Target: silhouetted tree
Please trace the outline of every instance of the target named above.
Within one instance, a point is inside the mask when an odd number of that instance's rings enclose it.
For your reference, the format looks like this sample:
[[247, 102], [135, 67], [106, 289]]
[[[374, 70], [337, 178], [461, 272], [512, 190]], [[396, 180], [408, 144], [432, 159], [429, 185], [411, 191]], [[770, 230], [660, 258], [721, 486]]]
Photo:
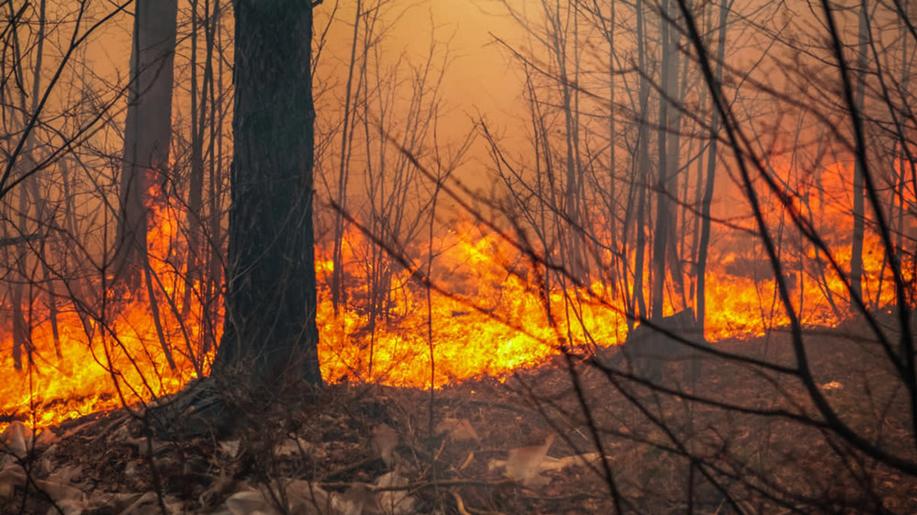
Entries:
[[147, 214], [144, 202], [147, 186], [147, 173], [151, 170], [164, 170], [168, 163], [171, 134], [171, 114], [173, 87], [173, 69], [176, 39], [177, 0], [137, 0], [134, 20], [130, 72], [129, 100], [124, 141], [123, 168], [120, 184], [120, 208], [118, 224], [118, 262], [116, 270], [130, 283], [136, 284], [145, 259], [147, 227]]
[[311, 70], [312, 8], [310, 1], [295, 0], [235, 0], [235, 109], [233, 123], [234, 146], [231, 179], [231, 200], [229, 234], [228, 286], [223, 338], [214, 367], [214, 374], [243, 374], [254, 385], [274, 386], [280, 378], [301, 378], [316, 385], [322, 382], [317, 358], [316, 293], [314, 264], [313, 193], [314, 113]]

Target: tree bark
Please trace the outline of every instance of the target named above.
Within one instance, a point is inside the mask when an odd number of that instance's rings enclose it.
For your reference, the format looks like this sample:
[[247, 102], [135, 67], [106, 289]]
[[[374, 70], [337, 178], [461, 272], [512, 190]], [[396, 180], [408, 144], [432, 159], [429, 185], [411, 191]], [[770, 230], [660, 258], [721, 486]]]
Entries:
[[115, 272], [129, 284], [138, 285], [145, 259], [148, 216], [144, 200], [147, 188], [147, 174], [152, 170], [164, 170], [168, 164], [169, 148], [171, 137], [171, 113], [174, 58], [176, 43], [177, 0], [137, 0], [131, 53], [129, 99], [124, 139], [123, 168], [120, 185], [120, 198], [121, 208], [119, 212]]
[[[697, 268], [697, 282], [695, 308], [698, 325], [701, 335], [705, 327], [706, 305], [706, 274], [711, 232], [711, 207], [715, 188], [718, 142], [720, 127], [719, 113], [714, 109], [716, 99], [712, 99], [711, 109], [712, 113], [711, 127], [710, 132], [711, 141], [708, 151], [706, 179], [701, 210], [701, 233], [698, 247]], [[722, 84], [726, 41], [727, 19], [729, 12], [729, 4], [722, 2], [720, 7], [719, 18], [718, 45], [715, 78], [718, 84]]]
[[645, 219], [647, 191], [649, 183], [649, 85], [646, 43], [644, 5], [642, 0], [637, 0], [635, 10], [636, 10], [637, 40], [640, 75], [639, 97], [640, 113], [638, 143], [638, 189], [635, 255], [633, 296], [635, 300], [631, 303], [637, 308], [633, 314], [635, 318], [648, 316], [643, 286], [646, 239], [646, 224]]
[[311, 70], [312, 4], [307, 0], [235, 0], [235, 109], [233, 123], [234, 141], [229, 236], [228, 287], [223, 337], [214, 366], [214, 374], [239, 374], [253, 381], [250, 385], [271, 388], [284, 378], [303, 379], [314, 384], [322, 383], [317, 354], [316, 295], [312, 209], [313, 187], [314, 113]]
[[[353, 94], [354, 78], [357, 61], [357, 51], [360, 35], [360, 21], [363, 14], [362, 0], [356, 0], [355, 10], [345, 93], [345, 98], [337, 191], [337, 202], [339, 209], [335, 216], [332, 279], [331, 292], [334, 311], [336, 316], [345, 300], [343, 251], [344, 235], [344, 213], [347, 207], [347, 188], [352, 150], [352, 144], [356, 121], [353, 103]], [[366, 59], [366, 54], [361, 58]]]
[[[853, 229], [851, 249], [850, 279], [851, 287], [856, 295], [863, 296], [862, 282], [863, 270], [863, 251], [865, 227], [865, 189], [862, 165], [858, 159], [855, 164], [853, 183]], [[863, 113], [864, 106], [867, 54], [867, 50], [869, 41], [866, 6], [865, 1], [860, 7], [858, 33], [858, 45], [857, 74], [855, 94], [856, 109]]]
[[[208, 126], [213, 127], [216, 121], [207, 117], [208, 107], [208, 93], [213, 91], [213, 60], [216, 26], [219, 22], [217, 10], [211, 17], [209, 0], [204, 3], [204, 17], [199, 19], [199, 0], [192, 0], [191, 5], [191, 123], [191, 169], [187, 210], [188, 216], [188, 251], [186, 263], [185, 286], [181, 308], [182, 319], [186, 318], [190, 309], [193, 291], [196, 287], [202, 290], [203, 274], [202, 266], [203, 260], [200, 250], [202, 233], [204, 175], [204, 142]], [[199, 86], [198, 73], [198, 36], [203, 24], [205, 43], [204, 72]], [[210, 97], [211, 102], [217, 101]]]
[[668, 0], [663, 0], [661, 8], [660, 23], [662, 62], [661, 92], [659, 102], [659, 119], [657, 135], [658, 154], [657, 179], [657, 210], [653, 243], [653, 268], [651, 298], [651, 319], [661, 320], [664, 309], [664, 287], [666, 280], [666, 258], [667, 240], [671, 228], [668, 187], [669, 185], [668, 132], [672, 130], [672, 124], [668, 116], [668, 107], [674, 88], [671, 84], [677, 79], [672, 75], [677, 73], [677, 63], [672, 45], [672, 36], [667, 18], [670, 16]]

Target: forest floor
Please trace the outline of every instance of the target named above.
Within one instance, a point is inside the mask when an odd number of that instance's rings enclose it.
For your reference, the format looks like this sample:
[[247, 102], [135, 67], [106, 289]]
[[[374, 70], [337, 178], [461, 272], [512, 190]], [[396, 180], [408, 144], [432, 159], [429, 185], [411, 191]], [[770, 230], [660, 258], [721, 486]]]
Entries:
[[[521, 372], [503, 383], [490, 379], [470, 381], [431, 393], [419, 390], [348, 384], [328, 386], [315, 403], [274, 412], [260, 424], [225, 438], [195, 438], [174, 442], [144, 437], [140, 422], [122, 410], [73, 421], [33, 439], [22, 425], [12, 424], [3, 437], [9, 452], [0, 459], [0, 513], [253, 513], [342, 514], [379, 513], [610, 513], [614, 509], [604, 465], [613, 472], [614, 487], [626, 500], [624, 509], [649, 513], [680, 512], [868, 511], [917, 512], [917, 480], [863, 458], [826, 431], [787, 417], [757, 416], [684, 402], [631, 388], [616, 388], [603, 373], [588, 364], [557, 358], [541, 366]], [[900, 439], [908, 439], [908, 418], [897, 404], [896, 389], [872, 348], [864, 348], [854, 331], [832, 331], [806, 339], [819, 385], [847, 423], [894, 451]], [[706, 363], [695, 392], [708, 394], [720, 402], [813, 415], [810, 403], [794, 380], [778, 379], [737, 363]], [[794, 363], [787, 335], [777, 332], [766, 338], [718, 344], [716, 348], [777, 363]], [[702, 460], [695, 467], [682, 456], [688, 449]], [[665, 369], [668, 376], [679, 377], [680, 364]], [[581, 388], [572, 387], [571, 371], [575, 372]], [[913, 451], [900, 450], [900, 456], [913, 459]], [[590, 417], [583, 416], [582, 401], [589, 406]]]

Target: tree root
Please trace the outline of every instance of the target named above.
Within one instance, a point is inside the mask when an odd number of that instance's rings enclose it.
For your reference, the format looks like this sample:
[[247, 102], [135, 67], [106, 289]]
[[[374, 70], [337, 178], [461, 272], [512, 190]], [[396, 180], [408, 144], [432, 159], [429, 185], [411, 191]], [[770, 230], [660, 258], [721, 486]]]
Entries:
[[197, 437], [208, 436], [222, 437], [229, 434], [235, 429], [238, 418], [235, 404], [229, 400], [216, 380], [210, 377], [194, 381], [176, 395], [162, 401], [158, 405], [148, 408], [145, 415], [149, 418], [149, 427], [157, 438], [168, 440], [180, 440]]

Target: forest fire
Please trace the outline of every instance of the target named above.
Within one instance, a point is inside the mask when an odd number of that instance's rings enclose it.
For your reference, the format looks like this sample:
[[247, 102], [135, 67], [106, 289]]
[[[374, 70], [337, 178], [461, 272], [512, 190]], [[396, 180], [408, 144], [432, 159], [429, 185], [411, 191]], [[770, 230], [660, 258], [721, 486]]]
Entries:
[[[326, 287], [320, 289], [318, 317], [322, 370], [325, 381], [368, 381], [395, 386], [426, 388], [430, 386], [430, 338], [432, 334], [436, 388], [484, 375], [502, 380], [521, 368], [535, 366], [558, 354], [559, 334], [585, 349], [622, 343], [628, 332], [625, 304], [598, 279], [588, 288], [555, 288], [550, 297], [551, 324], [542, 294], [543, 282], [513, 246], [481, 225], [466, 220], [433, 241], [433, 248], [439, 249], [430, 276], [437, 291], [432, 291], [429, 319], [425, 288], [409, 270], [394, 274], [390, 301], [374, 328], [367, 309], [352, 308], [336, 316]], [[106, 314], [76, 304], [59, 305], [56, 321], [61, 357], [55, 357], [55, 337], [48, 314], [37, 304], [31, 308], [31, 364], [13, 373], [11, 332], [5, 330], [1, 366], [15, 377], [0, 384], [0, 421], [23, 419], [43, 428], [97, 411], [135, 404], [175, 392], [209, 366], [222, 323], [204, 323], [206, 315], [195, 293], [187, 310], [178, 305], [184, 294], [181, 210], [165, 204], [153, 210], [149, 249], [152, 276], [156, 285], [160, 336], [146, 294], [118, 298], [110, 292]], [[773, 302], [775, 284], [765, 262], [755, 259], [754, 239], [723, 230], [712, 255], [715, 266], [708, 272], [706, 340], [714, 341], [762, 335], [769, 329], [787, 325], [786, 314]], [[818, 257], [807, 250], [790, 278], [806, 326], [834, 326], [845, 317], [849, 310], [841, 299], [843, 287], [836, 275], [814, 267]], [[822, 180], [836, 184], [835, 189], [820, 187], [838, 196], [814, 206], [820, 222], [836, 228], [832, 249], [844, 267], [849, 261], [845, 208], [836, 200], [842, 196], [844, 168], [833, 167]], [[866, 298], [881, 309], [895, 300], [877, 235], [868, 235], [864, 266]], [[373, 243], [353, 228], [347, 235], [348, 258], [353, 261]], [[369, 294], [356, 286], [370, 283], [354, 265], [347, 292], [357, 306]], [[320, 247], [317, 268], [321, 285], [334, 266]], [[668, 305], [668, 313], [683, 307]]]
[[917, 513], [917, 117], [915, 0], [814, 2], [636, 0], [632, 2], [371, 0], [321, 2], [296, 0], [11, 0], [0, 24], [0, 486], [0, 513], [179, 513], [376, 515], [503, 513]]

